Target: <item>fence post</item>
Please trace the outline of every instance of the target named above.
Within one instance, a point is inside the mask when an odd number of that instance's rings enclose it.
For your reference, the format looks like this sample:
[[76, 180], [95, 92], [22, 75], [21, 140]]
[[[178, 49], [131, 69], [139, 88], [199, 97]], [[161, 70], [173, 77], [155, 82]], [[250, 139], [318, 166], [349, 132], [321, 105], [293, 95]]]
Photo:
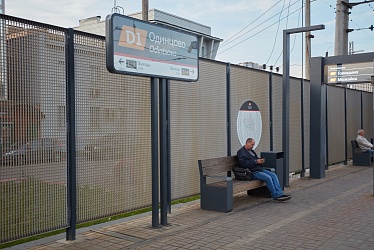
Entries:
[[66, 230], [66, 240], [75, 240], [76, 238], [77, 209], [76, 194], [76, 166], [75, 123], [75, 82], [74, 59], [74, 30], [71, 28], [69, 28], [66, 34], [66, 47], [65, 51], [66, 57], [66, 82], [67, 80], [66, 89], [66, 101], [67, 105], [66, 109], [67, 129], [67, 179], [67, 198], [68, 220], [69, 226]]
[[227, 155], [230, 156], [231, 156], [231, 113], [230, 107], [231, 109], [230, 102], [231, 101], [230, 94], [230, 63], [227, 63], [226, 68], [226, 122], [227, 140]]

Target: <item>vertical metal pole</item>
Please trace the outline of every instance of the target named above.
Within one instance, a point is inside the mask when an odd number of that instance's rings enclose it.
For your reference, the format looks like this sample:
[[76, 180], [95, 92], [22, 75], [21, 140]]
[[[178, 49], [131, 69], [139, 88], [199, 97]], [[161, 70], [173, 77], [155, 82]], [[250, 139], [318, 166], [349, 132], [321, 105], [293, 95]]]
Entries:
[[302, 166], [301, 177], [305, 177], [305, 170], [306, 172], [305, 165], [305, 140], [304, 115], [304, 80], [302, 77], [301, 82], [301, 134], [302, 152]]
[[345, 159], [344, 163], [346, 166], [348, 159], [348, 147], [347, 143], [348, 129], [348, 123], [347, 110], [348, 90], [346, 87], [344, 90], [344, 104], [345, 122], [344, 126], [345, 144]]
[[270, 72], [269, 77], [269, 119], [270, 125], [269, 123], [270, 129], [270, 151], [273, 151], [273, 115], [272, 98], [272, 89], [273, 87], [272, 82], [272, 78], [273, 74], [271, 70]]
[[167, 113], [166, 104], [167, 106], [166, 97], [166, 79], [159, 79], [159, 108], [160, 122], [159, 120], [160, 128], [160, 189], [161, 225], [167, 225], [167, 152], [167, 116], [166, 118]]
[[328, 170], [329, 168], [329, 151], [328, 147], [329, 143], [328, 136], [328, 103], [328, 87], [326, 84], [326, 93], [325, 100], [326, 106], [324, 107], [325, 109], [325, 122], [326, 140], [326, 155], [325, 170]]
[[151, 132], [152, 164], [152, 227], [157, 228], [159, 227], [159, 216], [158, 205], [159, 201], [158, 182], [158, 109], [157, 104], [158, 106], [157, 89], [157, 79], [152, 77], [151, 80]]
[[[226, 66], [226, 115], [227, 113], [226, 117], [227, 139], [227, 155], [230, 156], [231, 156], [231, 112], [230, 107], [231, 109], [230, 101], [231, 103], [230, 92], [230, 64], [229, 62]], [[228, 174], [231, 174], [231, 170], [230, 173]]]
[[[372, 130], [371, 135], [374, 136], [374, 94], [372, 94], [373, 98], [373, 105], [372, 109], [373, 107], [372, 112], [373, 115], [372, 120], [373, 118], [371, 125], [372, 123], [373, 128], [372, 126]], [[371, 78], [371, 85], [373, 88], [374, 84], [374, 75], [372, 75]], [[373, 196], [374, 194], [374, 167], [372, 167], [373, 171]], [[374, 66], [374, 59], [373, 61], [373, 68]]]
[[363, 101], [363, 92], [361, 89], [360, 93], [361, 91], [360, 96], [360, 107], [361, 111], [360, 114], [361, 118], [360, 121], [361, 125], [360, 123], [360, 128], [364, 129], [364, 130], [367, 128], [364, 128], [363, 116], [364, 114], [363, 110], [364, 106]]
[[289, 185], [289, 95], [290, 91], [289, 80], [289, 66], [290, 60], [289, 56], [290, 46], [289, 39], [290, 35], [286, 32], [288, 31], [284, 29], [283, 34], [283, 98], [282, 103], [283, 101], [282, 114], [282, 151], [284, 152], [283, 167], [283, 182], [286, 187], [290, 186]]
[[166, 79], [166, 102], [167, 102], [166, 106], [167, 115], [166, 113], [167, 119], [167, 198], [168, 212], [170, 215], [171, 211], [171, 157], [170, 132], [171, 134], [170, 125], [170, 80]]
[[320, 84], [323, 82], [323, 67], [324, 65], [323, 58], [311, 58], [311, 68], [310, 91], [310, 103], [314, 106], [310, 110], [310, 139], [309, 154], [310, 177], [318, 179], [325, 177], [325, 173], [326, 141], [326, 126], [325, 124], [326, 118], [325, 114], [326, 110], [326, 99], [325, 97], [326, 93], [326, 89], [324, 84]]
[[66, 109], [67, 129], [67, 199], [68, 218], [69, 226], [66, 230], [66, 240], [75, 240], [76, 238], [77, 209], [76, 194], [76, 166], [75, 123], [75, 81], [74, 58], [74, 30], [69, 27], [66, 37], [66, 70], [67, 80], [66, 101], [67, 105]]

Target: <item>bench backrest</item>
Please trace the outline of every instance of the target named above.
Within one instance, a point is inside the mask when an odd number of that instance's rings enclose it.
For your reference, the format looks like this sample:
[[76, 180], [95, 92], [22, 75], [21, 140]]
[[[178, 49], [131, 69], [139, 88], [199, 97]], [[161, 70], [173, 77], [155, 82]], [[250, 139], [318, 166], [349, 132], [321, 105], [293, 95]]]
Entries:
[[352, 152], [352, 154], [357, 153], [362, 153], [362, 150], [360, 149], [356, 140], [351, 140]]
[[234, 166], [238, 166], [238, 161], [236, 156], [229, 156], [227, 157], [223, 157], [211, 159], [202, 160], [198, 160], [199, 168], [201, 177], [202, 176], [207, 176], [225, 172], [231, 171]]
[[351, 140], [352, 149], [359, 148], [359, 147], [356, 140]]

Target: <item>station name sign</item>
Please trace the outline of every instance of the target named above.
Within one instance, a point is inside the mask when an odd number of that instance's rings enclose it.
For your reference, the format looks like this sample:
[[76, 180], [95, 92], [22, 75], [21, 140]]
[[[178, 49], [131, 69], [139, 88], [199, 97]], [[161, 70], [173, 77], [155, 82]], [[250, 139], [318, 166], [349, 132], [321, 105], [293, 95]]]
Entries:
[[374, 71], [373, 62], [364, 62], [362, 63], [341, 64], [333, 65], [326, 65], [325, 72], [326, 72], [325, 77], [325, 81], [330, 84], [346, 84], [367, 83], [371, 83], [371, 76], [374, 75]]
[[198, 40], [196, 35], [154, 24], [119, 14], [107, 15], [106, 22], [106, 61], [107, 69], [113, 73], [138, 75], [180, 80], [189, 81], [198, 81]]

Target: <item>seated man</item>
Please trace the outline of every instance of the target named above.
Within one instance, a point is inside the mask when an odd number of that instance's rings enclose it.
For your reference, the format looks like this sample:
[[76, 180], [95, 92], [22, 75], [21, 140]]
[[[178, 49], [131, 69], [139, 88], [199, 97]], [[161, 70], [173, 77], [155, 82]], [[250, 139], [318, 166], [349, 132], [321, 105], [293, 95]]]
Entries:
[[372, 150], [373, 144], [370, 143], [364, 136], [365, 133], [363, 129], [359, 129], [361, 130], [358, 130], [358, 135], [356, 139], [357, 143], [359, 147], [362, 151], [362, 152], [367, 153], [373, 153], [373, 148]]
[[269, 171], [264, 169], [261, 165], [264, 163], [265, 159], [258, 159], [257, 155], [253, 149], [255, 142], [253, 138], [248, 138], [244, 146], [238, 150], [237, 155], [240, 168], [248, 168], [253, 174], [253, 178], [257, 180], [261, 180], [266, 182], [267, 187], [269, 190], [273, 199], [277, 201], [284, 201], [288, 200], [292, 197], [284, 194], [281, 188], [277, 175]]

